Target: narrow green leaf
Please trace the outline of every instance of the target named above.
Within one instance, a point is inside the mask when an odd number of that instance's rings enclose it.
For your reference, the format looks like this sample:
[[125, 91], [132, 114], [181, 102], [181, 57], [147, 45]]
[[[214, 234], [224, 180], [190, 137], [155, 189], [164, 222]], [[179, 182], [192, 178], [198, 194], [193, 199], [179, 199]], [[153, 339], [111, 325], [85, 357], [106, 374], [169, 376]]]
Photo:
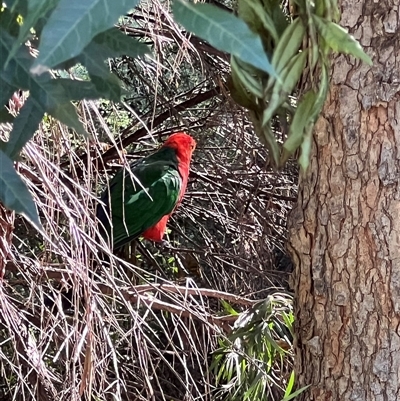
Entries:
[[38, 229], [42, 232], [42, 227], [38, 215], [35, 204], [29, 191], [21, 178], [14, 168], [13, 161], [0, 149], [0, 199], [6, 208], [13, 210], [27, 218]]
[[210, 43], [215, 48], [233, 55], [245, 62], [271, 75], [276, 75], [264, 51], [261, 39], [257, 34], [253, 33], [244, 21], [230, 13], [215, 6], [201, 3], [194, 4], [183, 0], [175, 0], [172, 7], [175, 20], [181, 24], [189, 31]]
[[312, 133], [313, 131], [313, 127], [311, 124], [306, 131], [304, 138], [300, 147], [301, 151], [301, 153], [299, 159], [299, 165], [304, 173], [307, 169], [310, 161], [310, 157], [312, 146], [312, 141], [313, 137]]
[[5, 152], [11, 159], [15, 160], [24, 146], [33, 136], [44, 114], [43, 110], [34, 99], [31, 95], [25, 102], [19, 113], [15, 119], [9, 140], [6, 145]]
[[260, 80], [244, 67], [247, 65], [241, 61], [234, 56], [231, 56], [231, 65], [232, 75], [236, 82], [240, 82], [243, 87], [250, 93], [256, 97], [263, 98], [263, 90], [262, 85]]
[[272, 60], [272, 64], [278, 73], [283, 70], [292, 58], [299, 50], [304, 37], [305, 29], [304, 25], [301, 19], [297, 18], [288, 26], [279, 41], [273, 55]]
[[294, 89], [303, 72], [308, 52], [304, 51], [293, 56], [286, 66], [280, 73], [281, 80], [275, 82], [268, 106], [264, 111], [262, 124], [263, 126], [270, 122], [279, 107], [287, 100], [288, 96]]
[[53, 12], [43, 30], [39, 47], [39, 56], [32, 68], [33, 73], [39, 74], [63, 62], [80, 54], [83, 49], [89, 44], [96, 35], [110, 28], [115, 24], [119, 17], [137, 5], [140, 0], [116, 0], [111, 2], [104, 0], [60, 0], [58, 5]]
[[229, 303], [222, 299], [220, 301], [225, 311], [226, 312], [234, 316], [239, 316], [239, 314]]
[[315, 122], [319, 116], [326, 99], [329, 87], [329, 79], [328, 68], [325, 64], [321, 68], [321, 77], [319, 89], [317, 95], [313, 109], [311, 113], [311, 117], [310, 117], [312, 122]]
[[312, 90], [306, 92], [300, 100], [291, 124], [288, 136], [283, 146], [287, 151], [293, 153], [297, 148], [301, 144], [304, 133], [305, 128], [311, 121], [313, 107], [316, 99], [316, 93]]
[[330, 47], [335, 51], [340, 53], [349, 54], [362, 60], [369, 65], [373, 64], [371, 59], [363, 50], [359, 42], [343, 28], [337, 24], [319, 17], [313, 14], [313, 19], [318, 31], [328, 45]]
[[295, 378], [295, 374], [293, 370], [292, 372], [289, 379], [288, 383], [285, 390], [284, 397], [284, 398], [289, 396], [291, 394], [294, 384]]
[[243, 107], [249, 110], [255, 110], [257, 107], [254, 97], [247, 91], [237, 75], [232, 68], [230, 77], [228, 77], [227, 84], [231, 95], [234, 101]]
[[262, 4], [257, 0], [238, 0], [238, 13], [239, 17], [243, 19], [249, 26], [255, 32], [262, 36], [263, 29], [268, 31], [264, 33], [269, 33], [276, 43], [278, 41], [279, 37], [273, 21], [268, 12], [270, 10], [265, 10]]
[[310, 387], [310, 385], [308, 385], [301, 388], [290, 395], [286, 397], [285, 397], [280, 401], [289, 401], [293, 399]]

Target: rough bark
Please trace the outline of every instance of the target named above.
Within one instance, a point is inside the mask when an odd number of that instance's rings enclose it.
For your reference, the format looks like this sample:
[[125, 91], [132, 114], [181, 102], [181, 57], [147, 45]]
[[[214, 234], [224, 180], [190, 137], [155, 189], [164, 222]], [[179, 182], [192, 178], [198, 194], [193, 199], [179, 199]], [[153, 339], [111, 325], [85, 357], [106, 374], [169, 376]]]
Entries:
[[322, 115], [316, 126], [313, 153], [310, 168], [300, 179], [299, 200], [289, 219], [289, 246], [296, 265], [293, 281], [296, 297], [296, 369], [301, 385], [312, 384], [302, 399], [319, 401], [372, 400], [400, 400], [400, 109], [399, 0], [343, 0], [341, 24], [349, 29], [373, 58], [374, 64], [372, 68], [350, 57], [339, 56], [334, 58], [330, 94]]

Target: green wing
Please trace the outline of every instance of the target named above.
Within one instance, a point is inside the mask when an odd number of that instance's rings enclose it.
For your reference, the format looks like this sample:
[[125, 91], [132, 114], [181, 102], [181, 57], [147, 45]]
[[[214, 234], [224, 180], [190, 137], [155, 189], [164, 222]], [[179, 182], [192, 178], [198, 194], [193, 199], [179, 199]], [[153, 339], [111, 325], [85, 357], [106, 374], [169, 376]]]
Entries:
[[[100, 205], [97, 209], [97, 216], [104, 227], [102, 235], [106, 237], [111, 235], [111, 225], [112, 229], [113, 248], [116, 249], [129, 242], [157, 223], [162, 217], [171, 213], [176, 206], [181, 188], [182, 181], [177, 168], [178, 164], [174, 150], [169, 148], [161, 148], [159, 151], [130, 166], [131, 173], [125, 169], [119, 171], [111, 181], [108, 189], [102, 194], [101, 199], [105, 206]], [[112, 223], [110, 226], [110, 217]]]

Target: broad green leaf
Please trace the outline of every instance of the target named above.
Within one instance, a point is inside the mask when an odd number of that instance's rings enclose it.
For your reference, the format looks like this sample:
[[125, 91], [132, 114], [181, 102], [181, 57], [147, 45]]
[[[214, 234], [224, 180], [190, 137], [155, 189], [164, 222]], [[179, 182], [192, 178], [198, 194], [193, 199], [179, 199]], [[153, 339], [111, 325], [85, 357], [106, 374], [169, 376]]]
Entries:
[[115, 101], [119, 101], [122, 94], [121, 84], [116, 75], [110, 73], [109, 69], [105, 62], [108, 57], [117, 57], [123, 55], [127, 55], [131, 57], [137, 57], [142, 56], [150, 52], [149, 47], [124, 34], [117, 29], [113, 28], [96, 36], [96, 37], [83, 51], [76, 59], [87, 68], [91, 79], [101, 97]]
[[[21, 46], [18, 50], [14, 57], [11, 59], [6, 68], [0, 64], [0, 78], [12, 87], [24, 90], [34, 91], [38, 91], [43, 84], [51, 80], [50, 74], [44, 74], [39, 77], [32, 77], [30, 74], [29, 69], [32, 64], [33, 60], [32, 56], [29, 54], [29, 50], [24, 46]], [[11, 49], [14, 40], [7, 32], [0, 30], [0, 54], [8, 54]]]
[[0, 149], [0, 199], [5, 207], [18, 213], [25, 217], [35, 225], [37, 229], [42, 230], [35, 204], [29, 191], [21, 178], [14, 168], [13, 161]]
[[43, 110], [31, 95], [25, 102], [19, 113], [15, 119], [9, 140], [6, 145], [5, 152], [11, 159], [15, 160], [18, 156], [21, 150], [25, 145], [33, 136], [44, 114]]
[[341, 53], [349, 54], [362, 60], [369, 65], [373, 64], [371, 59], [363, 50], [359, 42], [343, 28], [337, 24], [319, 17], [313, 14], [313, 19], [318, 31], [328, 45], [330, 47], [335, 51]]
[[121, 99], [122, 91], [121, 87], [121, 83], [117, 76], [112, 73], [108, 73], [107, 75], [101, 77], [94, 75], [90, 75], [92, 82], [96, 89], [97, 93], [101, 95], [101, 97], [111, 100], [118, 103]]
[[76, 57], [76, 60], [86, 67], [89, 73], [101, 77], [107, 77], [110, 72], [108, 67], [105, 62], [108, 58], [117, 57], [124, 55], [127, 55], [133, 58], [143, 56], [151, 51], [148, 46], [124, 34], [116, 28], [112, 28], [96, 36], [83, 50], [80, 55]]
[[[0, 11], [0, 29], [6, 31], [10, 35], [14, 37], [18, 36], [20, 26], [17, 21], [18, 16], [18, 12], [9, 10], [9, 8], [5, 8]], [[4, 64], [7, 59], [8, 53], [6, 57], [4, 54], [1, 55], [0, 64]], [[1, 2], [0, 5], [1, 7]]]
[[59, 64], [80, 54], [83, 49], [89, 44], [96, 35], [111, 28], [117, 21], [119, 17], [137, 5], [140, 0], [116, 0], [112, 1], [102, 0], [60, 0], [58, 5], [53, 12], [43, 30], [39, 47], [39, 56], [32, 68], [32, 72], [39, 74]]
[[58, 0], [29, 0], [28, 5], [28, 11], [19, 30], [18, 39], [14, 43], [6, 62], [6, 65], [12, 57], [13, 57], [20, 46], [22, 44], [26, 41], [30, 33], [30, 29], [35, 26], [39, 19], [46, 15], [46, 14], [56, 6]]
[[257, 34], [253, 33], [244, 21], [230, 13], [215, 6], [201, 3], [194, 4], [183, 0], [175, 0], [172, 7], [175, 20], [181, 24], [189, 31], [210, 43], [215, 48], [235, 56], [245, 62], [271, 75], [276, 75], [264, 51], [261, 39]]
[[59, 103], [48, 113], [57, 119], [62, 123], [72, 128], [77, 132], [87, 137], [90, 136], [85, 129], [78, 116], [77, 111], [74, 105], [70, 102], [65, 104]]
[[[0, 72], [0, 78], [2, 78], [8, 83], [16, 86], [22, 89], [26, 89], [30, 91], [30, 96], [35, 99], [42, 109], [83, 135], [88, 136], [82, 124], [79, 120], [75, 107], [70, 102], [75, 95], [79, 95], [76, 90], [72, 93], [67, 92], [62, 79], [51, 79], [49, 72], [38, 76], [32, 76], [29, 71], [33, 58], [26, 54], [26, 50], [21, 47], [8, 65], [6, 70]], [[0, 47], [11, 48], [9, 38], [0, 32]], [[94, 86], [90, 82], [82, 84], [87, 88], [85, 94], [91, 93], [93, 96]], [[72, 81], [71, 87], [75, 88], [80, 85]], [[91, 85], [92, 91], [87, 90], [88, 85]]]
[[106, 58], [117, 57], [124, 55], [134, 58], [143, 56], [150, 53], [150, 49], [148, 45], [143, 44], [136, 39], [125, 34], [116, 28], [112, 28], [99, 34], [94, 38], [94, 42], [101, 47], [95, 49], [100, 54], [104, 61]]
[[13, 122], [15, 117], [3, 106], [3, 107], [0, 111], [0, 124], [5, 123], [11, 123]]
[[[9, 101], [14, 92], [18, 90], [19, 89], [10, 85], [0, 77], [0, 89], [1, 87], [0, 94], [0, 105], [3, 105]], [[1, 45], [0, 48], [1, 50]]]
[[4, 2], [11, 11], [12, 12], [14, 13], [15, 12], [21, 15], [26, 15], [26, 11], [28, 6], [28, 4], [27, 4], [29, 0], [6, 0]]
[[96, 88], [92, 81], [83, 81], [60, 78], [58, 79], [54, 79], [50, 81], [44, 86], [48, 93], [53, 93], [57, 96], [57, 100], [60, 102], [77, 101], [85, 99], [99, 99], [99, 93]]

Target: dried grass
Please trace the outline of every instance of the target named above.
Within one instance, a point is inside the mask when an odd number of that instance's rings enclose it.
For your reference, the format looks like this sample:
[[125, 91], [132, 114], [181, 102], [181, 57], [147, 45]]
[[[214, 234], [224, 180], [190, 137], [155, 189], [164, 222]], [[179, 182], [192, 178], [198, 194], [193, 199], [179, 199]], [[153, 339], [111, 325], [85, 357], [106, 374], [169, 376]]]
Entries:
[[[80, 113], [88, 131], [93, 134], [92, 140], [85, 140], [50, 118], [43, 122], [34, 139], [26, 146], [18, 168], [34, 196], [46, 235], [41, 237], [20, 217], [15, 217], [13, 245], [9, 244], [6, 273], [0, 293], [0, 400], [77, 400], [82, 398], [101, 400], [212, 400], [214, 378], [208, 368], [219, 337], [229, 334], [235, 317], [224, 313], [219, 299], [224, 299], [240, 312], [275, 290], [275, 286], [286, 281], [286, 272], [276, 272], [274, 258], [282, 250], [286, 232], [286, 217], [296, 193], [295, 166], [278, 175], [268, 168], [268, 154], [255, 137], [251, 125], [243, 111], [230, 101], [221, 83], [229, 67], [225, 56], [207, 53], [202, 43], [182, 35], [161, 2], [153, 2], [126, 21], [126, 31], [141, 37], [145, 36], [154, 43], [155, 62], [122, 59], [112, 63], [131, 94], [120, 106], [99, 102], [81, 102]], [[191, 171], [188, 192], [170, 224], [170, 249], [163, 249], [146, 242], [138, 242], [122, 254], [112, 255], [106, 243], [99, 240], [95, 211], [98, 196], [116, 169], [131, 160], [148, 154], [171, 132], [187, 128], [198, 142]], [[72, 309], [63, 309], [60, 285], [72, 290]], [[52, 313], [46, 305], [47, 297], [54, 297], [56, 305]], [[100, 251], [109, 255], [111, 266], [99, 259]], [[3, 136], [10, 127], [2, 126]], [[129, 153], [122, 151], [123, 144]]]

